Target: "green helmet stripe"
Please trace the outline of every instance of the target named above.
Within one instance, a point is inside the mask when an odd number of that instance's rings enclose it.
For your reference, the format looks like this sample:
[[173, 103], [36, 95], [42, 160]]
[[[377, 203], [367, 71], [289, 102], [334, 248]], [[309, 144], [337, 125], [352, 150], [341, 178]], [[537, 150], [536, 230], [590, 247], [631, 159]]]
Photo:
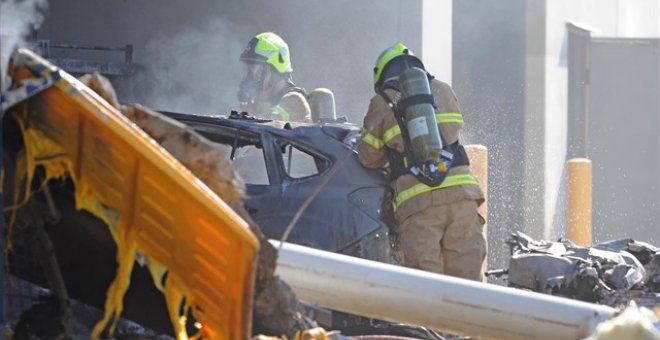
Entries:
[[374, 83], [378, 83], [383, 70], [387, 63], [396, 57], [404, 55], [412, 55], [412, 53], [408, 52], [408, 48], [406, 46], [399, 42], [385, 50], [378, 58], [374, 72]]

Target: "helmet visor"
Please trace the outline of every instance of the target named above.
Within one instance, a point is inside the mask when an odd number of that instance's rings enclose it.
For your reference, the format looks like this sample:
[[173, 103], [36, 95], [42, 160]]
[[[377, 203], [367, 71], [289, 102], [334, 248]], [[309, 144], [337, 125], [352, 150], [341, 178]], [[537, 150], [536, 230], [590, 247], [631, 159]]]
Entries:
[[243, 62], [244, 75], [239, 87], [238, 98], [241, 103], [254, 103], [258, 97], [263, 88], [263, 84], [265, 76], [265, 68], [269, 66], [263, 63], [255, 62]]

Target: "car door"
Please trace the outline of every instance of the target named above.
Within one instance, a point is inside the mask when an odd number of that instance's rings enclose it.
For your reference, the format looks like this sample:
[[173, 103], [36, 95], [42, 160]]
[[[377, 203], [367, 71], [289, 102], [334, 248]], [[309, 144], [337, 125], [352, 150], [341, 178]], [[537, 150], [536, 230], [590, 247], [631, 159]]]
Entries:
[[[320, 153], [299, 142], [292, 138], [285, 138], [265, 132], [261, 135], [264, 159], [269, 177], [269, 183], [257, 183], [246, 181], [248, 197], [246, 205], [253, 218], [261, 227], [268, 238], [280, 239], [300, 208], [321, 182], [321, 178], [330, 165], [330, 161]], [[289, 236], [287, 241], [327, 250], [335, 250], [333, 239], [326, 237], [320, 237], [309, 232], [309, 226], [314, 225], [320, 228], [324, 222], [317, 219], [314, 214], [307, 211], [302, 211], [299, 221]], [[322, 194], [317, 196], [310, 207], [323, 202], [326, 195]]]

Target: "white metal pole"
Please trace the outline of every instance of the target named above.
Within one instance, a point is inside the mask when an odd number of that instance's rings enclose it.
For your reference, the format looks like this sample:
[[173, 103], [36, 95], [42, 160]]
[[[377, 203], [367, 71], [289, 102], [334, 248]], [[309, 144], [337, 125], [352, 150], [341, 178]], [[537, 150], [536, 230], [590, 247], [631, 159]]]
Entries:
[[[537, 293], [472, 281], [331, 253], [297, 245], [286, 243], [280, 248], [276, 273], [293, 288], [299, 299], [337, 310], [393, 322], [416, 324], [434, 329], [466, 335], [487, 338], [514, 339], [581, 339], [593, 333], [597, 324], [610, 318], [614, 312], [614, 308]], [[280, 242], [271, 240], [272, 244], [279, 248]]]

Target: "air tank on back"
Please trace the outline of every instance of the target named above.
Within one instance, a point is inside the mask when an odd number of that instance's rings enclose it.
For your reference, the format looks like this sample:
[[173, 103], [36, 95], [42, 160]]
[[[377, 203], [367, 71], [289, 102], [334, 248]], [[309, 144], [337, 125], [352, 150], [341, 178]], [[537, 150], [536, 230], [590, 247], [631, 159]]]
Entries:
[[[417, 161], [426, 163], [432, 161], [439, 162], [441, 153], [443, 146], [436, 120], [434, 106], [429, 103], [418, 103], [407, 107], [404, 113], [408, 135], [411, 142], [411, 149]], [[430, 85], [425, 71], [417, 67], [413, 67], [404, 71], [399, 75], [399, 79], [401, 90], [401, 97], [400, 104], [404, 99], [417, 95], [431, 95]]]

